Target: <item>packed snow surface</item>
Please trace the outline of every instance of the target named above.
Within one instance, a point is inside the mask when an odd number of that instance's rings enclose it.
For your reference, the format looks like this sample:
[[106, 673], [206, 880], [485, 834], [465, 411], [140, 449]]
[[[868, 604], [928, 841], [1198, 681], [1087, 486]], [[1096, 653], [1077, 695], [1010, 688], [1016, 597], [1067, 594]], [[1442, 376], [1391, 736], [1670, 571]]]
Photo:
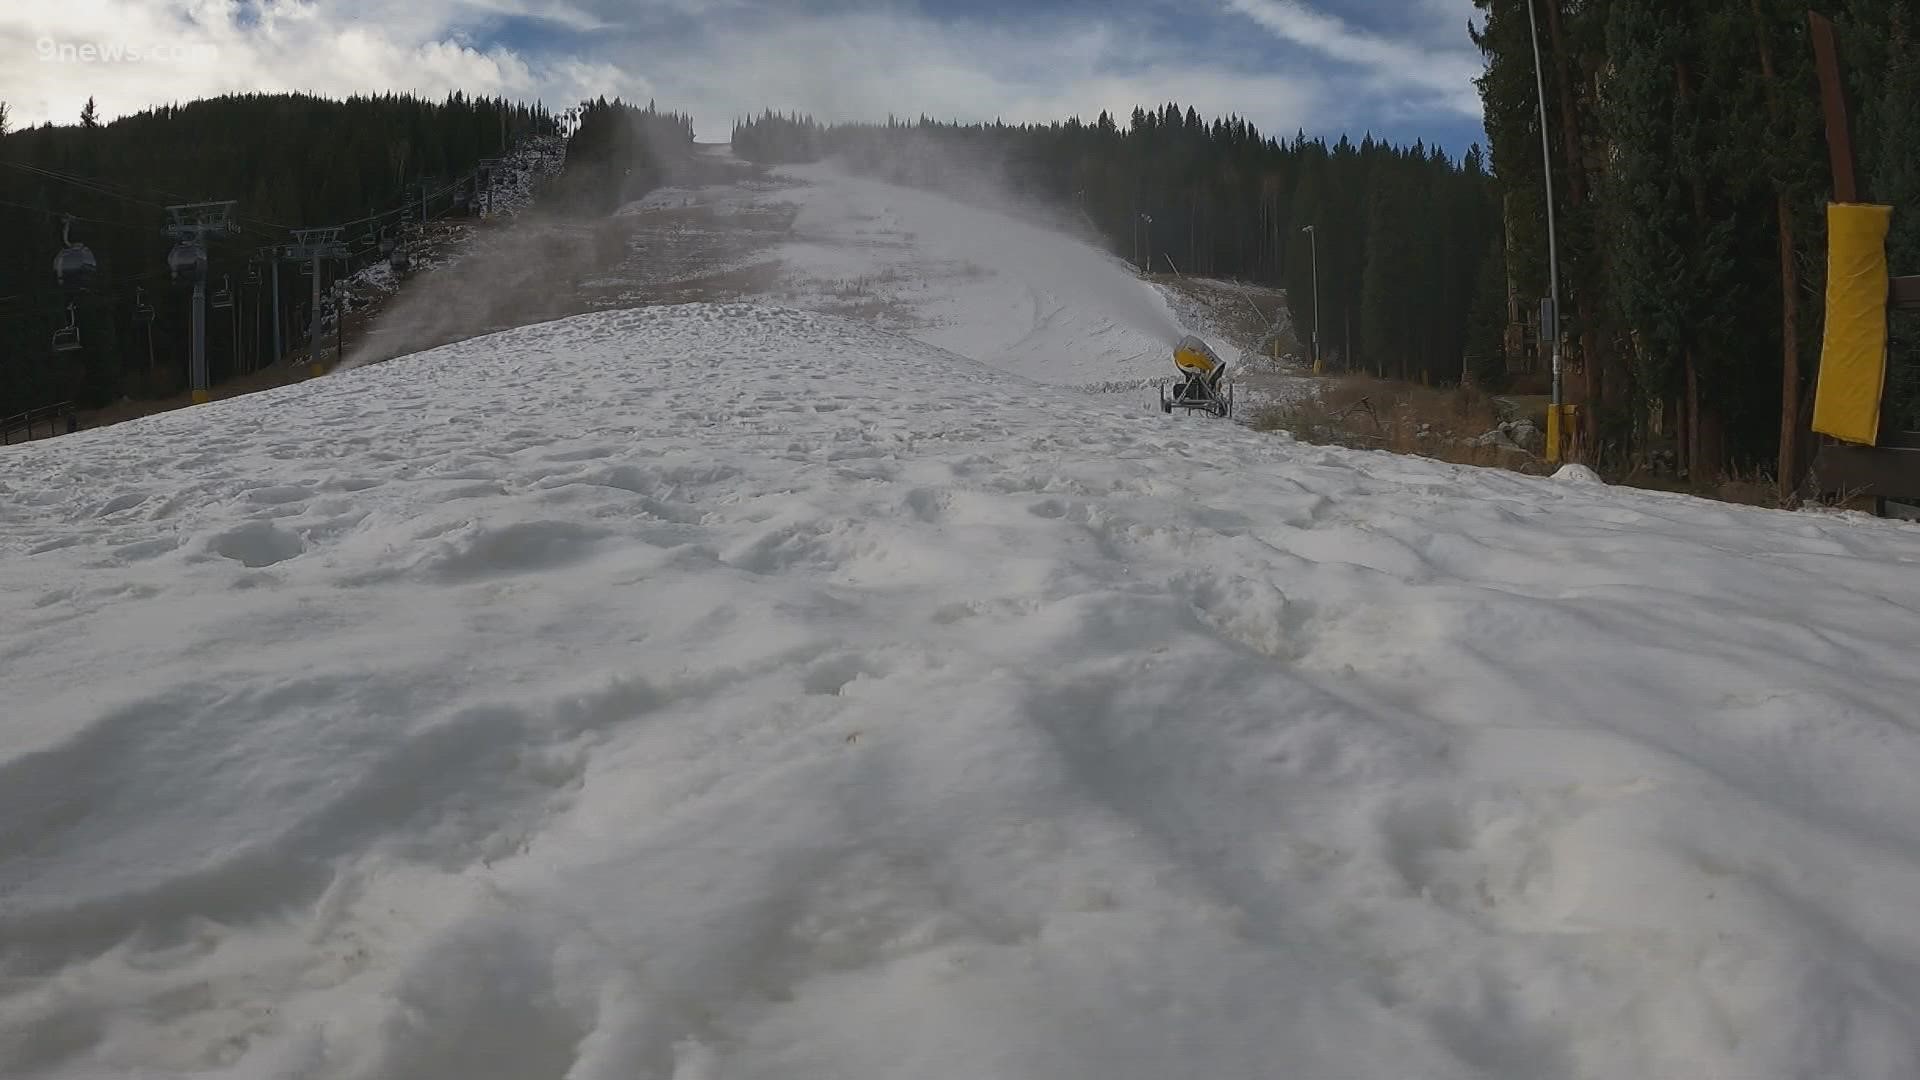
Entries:
[[783, 1080], [866, 1078], [1913, 1078], [1920, 1063], [1920, 529], [1851, 516], [1778, 513], [1294, 442], [1043, 385], [844, 319], [743, 305], [605, 312], [512, 331], [283, 389], [0, 453], [0, 1076]]

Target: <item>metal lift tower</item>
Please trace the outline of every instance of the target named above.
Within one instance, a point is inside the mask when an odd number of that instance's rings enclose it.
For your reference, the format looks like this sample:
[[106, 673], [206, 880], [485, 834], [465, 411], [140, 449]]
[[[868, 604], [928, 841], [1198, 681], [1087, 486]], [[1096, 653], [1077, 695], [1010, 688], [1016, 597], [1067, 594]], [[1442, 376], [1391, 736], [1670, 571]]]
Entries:
[[344, 226], [293, 230], [293, 243], [285, 247], [285, 257], [295, 260], [312, 260], [312, 304], [309, 337], [309, 363], [314, 367], [315, 375], [319, 373], [322, 277], [322, 261], [328, 259], [346, 259], [350, 253], [348, 246], [342, 239]]
[[165, 232], [177, 241], [167, 259], [175, 281], [191, 281], [193, 286], [190, 365], [190, 382], [193, 402], [204, 404], [210, 397], [206, 347], [205, 313], [206, 309], [207, 238], [232, 231], [235, 200], [167, 206], [168, 222]]

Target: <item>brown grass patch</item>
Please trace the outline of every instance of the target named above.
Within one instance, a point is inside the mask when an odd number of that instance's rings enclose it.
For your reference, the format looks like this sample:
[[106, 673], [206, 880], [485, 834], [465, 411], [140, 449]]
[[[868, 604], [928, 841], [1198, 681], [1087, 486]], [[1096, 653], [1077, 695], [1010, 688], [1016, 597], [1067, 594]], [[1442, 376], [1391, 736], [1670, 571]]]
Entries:
[[1501, 467], [1526, 472], [1544, 471], [1537, 455], [1502, 445], [1476, 445], [1474, 441], [1500, 424], [1503, 411], [1495, 399], [1470, 387], [1434, 388], [1356, 375], [1326, 381], [1317, 396], [1266, 409], [1252, 423], [1258, 430], [1285, 431], [1304, 442], [1417, 455], [1460, 464]]

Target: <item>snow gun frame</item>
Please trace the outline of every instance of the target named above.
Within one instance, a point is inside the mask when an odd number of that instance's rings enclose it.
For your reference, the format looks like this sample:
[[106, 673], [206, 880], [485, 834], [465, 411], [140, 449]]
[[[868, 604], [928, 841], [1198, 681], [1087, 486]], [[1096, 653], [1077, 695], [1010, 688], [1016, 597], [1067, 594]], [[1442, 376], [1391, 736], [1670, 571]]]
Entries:
[[1225, 379], [1228, 366], [1205, 342], [1195, 336], [1187, 336], [1176, 345], [1173, 360], [1181, 376], [1170, 392], [1165, 383], [1158, 387], [1162, 412], [1170, 414], [1175, 408], [1185, 409], [1190, 414], [1195, 411], [1204, 411], [1221, 418], [1231, 417], [1234, 407], [1234, 385]]
[[[1820, 437], [1802, 495], [1871, 499], [1874, 513], [1886, 514], [1886, 499], [1920, 500], [1920, 432], [1901, 431], [1889, 411], [1889, 340], [1892, 311], [1920, 311], [1920, 276], [1891, 276], [1888, 270], [1885, 242], [1894, 208], [1869, 204], [1857, 177], [1849, 112], [1833, 24], [1821, 14], [1808, 11], [1833, 175], [1834, 201], [1828, 208], [1829, 236], [1826, 330], [1811, 402], [1811, 430]], [[1809, 425], [1804, 412], [1798, 419], [1803, 431]]]

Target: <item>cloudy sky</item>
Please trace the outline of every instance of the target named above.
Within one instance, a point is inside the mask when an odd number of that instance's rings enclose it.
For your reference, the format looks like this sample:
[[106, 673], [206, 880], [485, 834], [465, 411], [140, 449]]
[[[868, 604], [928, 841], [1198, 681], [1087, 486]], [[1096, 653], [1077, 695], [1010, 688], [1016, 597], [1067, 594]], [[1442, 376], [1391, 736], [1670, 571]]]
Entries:
[[452, 90], [545, 101], [554, 107], [601, 93], [691, 111], [702, 141], [725, 139], [733, 117], [767, 107], [804, 110], [824, 119], [882, 119], [888, 115], [1045, 121], [1173, 99], [1209, 115], [1239, 112], [1272, 133], [1373, 133], [1404, 142], [1419, 137], [1458, 153], [1483, 138], [1472, 80], [1480, 64], [1466, 33], [1472, 0], [0, 0], [0, 100], [8, 101], [14, 125], [73, 122], [87, 97], [95, 98], [103, 118], [229, 90], [303, 90], [327, 94], [390, 89], [440, 95]]

